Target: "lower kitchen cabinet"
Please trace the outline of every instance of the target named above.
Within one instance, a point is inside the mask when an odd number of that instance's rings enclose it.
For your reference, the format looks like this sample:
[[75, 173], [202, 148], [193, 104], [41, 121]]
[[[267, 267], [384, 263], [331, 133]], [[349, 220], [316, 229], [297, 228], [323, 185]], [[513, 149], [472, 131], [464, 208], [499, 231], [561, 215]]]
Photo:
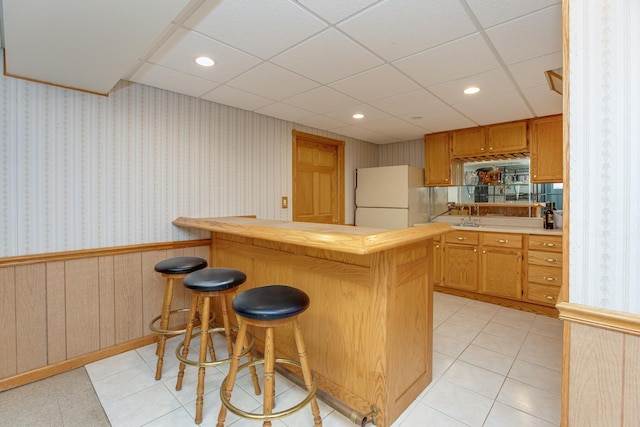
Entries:
[[479, 232], [457, 231], [453, 231], [444, 235], [445, 243], [443, 259], [443, 284], [448, 287], [470, 291], [477, 291], [478, 287], [478, 267], [479, 261], [478, 250]]
[[558, 315], [554, 309], [562, 282], [562, 236], [552, 235], [539, 235], [454, 230], [441, 237], [440, 241], [434, 241], [434, 284], [438, 290], [552, 315]]
[[519, 299], [522, 295], [522, 265], [523, 257], [522, 244], [523, 236], [518, 234], [482, 233], [481, 240], [482, 247], [480, 269], [480, 292], [501, 297]]

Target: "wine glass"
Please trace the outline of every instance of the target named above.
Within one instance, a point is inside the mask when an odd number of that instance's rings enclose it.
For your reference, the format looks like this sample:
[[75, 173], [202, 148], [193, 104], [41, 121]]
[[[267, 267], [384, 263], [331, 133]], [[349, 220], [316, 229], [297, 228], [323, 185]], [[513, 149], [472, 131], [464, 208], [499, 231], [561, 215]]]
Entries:
[[465, 182], [469, 201], [472, 201], [475, 191], [476, 186], [479, 182], [479, 178], [476, 171], [467, 171], [465, 174]]

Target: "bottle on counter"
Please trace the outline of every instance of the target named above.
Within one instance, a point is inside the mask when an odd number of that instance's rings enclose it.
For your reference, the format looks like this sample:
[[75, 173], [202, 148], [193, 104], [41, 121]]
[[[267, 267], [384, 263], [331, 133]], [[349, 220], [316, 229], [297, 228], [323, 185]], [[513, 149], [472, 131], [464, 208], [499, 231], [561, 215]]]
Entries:
[[553, 229], [554, 227], [554, 217], [552, 206], [553, 205], [549, 202], [548, 202], [545, 209], [543, 219], [543, 225], [545, 229]]

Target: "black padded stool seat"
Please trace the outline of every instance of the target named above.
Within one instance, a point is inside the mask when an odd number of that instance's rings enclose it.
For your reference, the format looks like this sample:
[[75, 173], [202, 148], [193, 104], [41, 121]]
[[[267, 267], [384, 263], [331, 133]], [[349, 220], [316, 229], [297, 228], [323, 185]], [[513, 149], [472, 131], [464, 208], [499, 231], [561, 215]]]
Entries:
[[181, 279], [190, 273], [204, 268], [208, 265], [207, 260], [199, 257], [189, 256], [180, 256], [166, 259], [157, 263], [154, 268], [156, 272], [159, 272], [166, 279], [161, 314], [152, 319], [149, 325], [150, 330], [158, 334], [159, 338], [156, 349], [156, 355], [158, 356], [155, 379], [161, 380], [163, 366], [166, 341], [168, 335], [176, 335], [185, 332], [186, 329], [179, 330], [174, 328], [169, 328], [170, 320], [171, 315], [180, 312], [188, 311], [188, 309], [183, 308], [175, 310], [171, 310], [174, 284], [175, 279]]
[[237, 314], [243, 317], [258, 320], [278, 320], [296, 316], [304, 312], [308, 307], [310, 302], [309, 298], [303, 291], [289, 286], [279, 285], [270, 285], [262, 287], [250, 289], [238, 295], [232, 302], [232, 307]]
[[197, 257], [183, 256], [181, 257], [176, 257], [164, 260], [155, 265], [155, 271], [165, 274], [179, 275], [184, 274], [188, 274], [206, 267], [208, 266], [207, 260]]
[[188, 275], [183, 281], [184, 286], [189, 289], [196, 291], [207, 292], [227, 290], [242, 285], [246, 280], [246, 275], [241, 271], [228, 268], [209, 268], [197, 271]]
[[[310, 305], [310, 300], [307, 294], [301, 290], [290, 286], [276, 284], [249, 289], [236, 296], [231, 305], [238, 318], [239, 328], [228, 374], [223, 381], [220, 390], [221, 406], [216, 427], [224, 427], [228, 410], [240, 417], [255, 421], [263, 421], [263, 427], [272, 427], [272, 421], [286, 417], [298, 411], [310, 403], [314, 427], [322, 427], [322, 421], [316, 397], [317, 391], [317, 383], [309, 365], [304, 342], [298, 318]], [[257, 364], [264, 364], [263, 399], [262, 412], [249, 412], [234, 405], [230, 400], [238, 371], [247, 368], [252, 369]], [[296, 367], [301, 370], [307, 392], [306, 397], [296, 404], [278, 412], [273, 412], [275, 405], [275, 364], [282, 364]], [[240, 365], [241, 351], [241, 343], [245, 342], [249, 326], [264, 329], [264, 358]], [[286, 358], [276, 358], [274, 328], [283, 325], [292, 325], [299, 362]]]
[[[183, 285], [192, 292], [192, 298], [184, 341], [176, 348], [176, 356], [180, 362], [175, 390], [181, 391], [185, 372], [186, 364], [198, 367], [198, 373], [196, 395], [196, 411], [195, 420], [196, 424], [201, 424], [204, 399], [205, 371], [206, 367], [215, 367], [223, 364], [230, 363], [232, 354], [236, 351], [250, 361], [254, 361], [251, 353], [253, 346], [253, 338], [249, 337], [237, 342], [235, 349], [232, 340], [232, 330], [238, 329], [231, 326], [227, 310], [227, 298], [235, 296], [239, 287], [246, 281], [247, 277], [245, 273], [237, 269], [216, 267], [202, 269], [189, 274], [183, 280]], [[196, 317], [200, 313], [200, 338], [198, 360], [188, 359], [190, 345], [194, 332]], [[217, 331], [225, 336], [228, 358], [217, 358], [212, 334]], [[223, 327], [214, 327], [213, 322], [212, 304], [214, 299], [218, 300]], [[261, 391], [255, 367], [251, 367], [251, 373], [255, 394], [259, 395]], [[209, 354], [209, 360], [207, 360], [207, 349]]]

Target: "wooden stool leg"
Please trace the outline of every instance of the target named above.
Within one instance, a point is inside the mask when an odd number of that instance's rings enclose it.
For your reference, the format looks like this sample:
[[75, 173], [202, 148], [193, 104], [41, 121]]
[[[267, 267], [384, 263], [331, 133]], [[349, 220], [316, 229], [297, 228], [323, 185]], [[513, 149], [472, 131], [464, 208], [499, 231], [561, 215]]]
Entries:
[[[312, 379], [312, 373], [308, 361], [304, 343], [298, 320], [294, 319], [294, 327], [295, 339], [300, 362], [302, 368], [303, 376], [307, 390], [310, 391], [312, 387], [313, 380]], [[314, 420], [314, 425], [318, 427], [322, 426], [322, 420], [320, 416], [318, 403], [316, 397], [314, 396], [311, 401], [311, 407]]]
[[228, 354], [230, 357], [233, 353], [233, 346], [231, 334], [231, 329], [228, 315], [226, 294], [220, 295], [221, 301], [221, 311], [223, 319], [223, 324], [225, 331], [225, 336], [227, 344]]
[[[206, 362], [208, 343], [210, 338], [209, 334], [210, 300], [209, 296], [204, 296], [203, 300], [201, 318], [201, 326], [199, 354], [199, 362]], [[197, 394], [196, 403], [196, 415], [195, 420], [196, 424], [200, 424], [202, 421], [202, 415], [204, 396], [204, 384], [206, 367], [202, 366], [198, 366], [198, 373]]]
[[[234, 385], [240, 361], [243, 346], [236, 344], [235, 348], [234, 348], [229, 370], [225, 385], [224, 394], [227, 400], [231, 400], [231, 395]], [[238, 344], [246, 340], [247, 325], [245, 322], [239, 322], [239, 332], [236, 340]], [[224, 427], [224, 423], [226, 419], [227, 409], [224, 405], [221, 405], [216, 427]]]
[[[265, 341], [264, 364], [264, 387], [263, 406], [264, 414], [271, 414], [274, 406], [274, 397], [275, 383], [274, 379], [275, 373], [275, 364], [274, 333], [273, 328], [267, 326], [266, 330]], [[263, 421], [263, 427], [271, 427], [271, 421]]]
[[[163, 300], [163, 304], [161, 314], [160, 329], [167, 330], [169, 325], [171, 307], [173, 291], [174, 279], [175, 278], [169, 277], [166, 282]], [[167, 336], [164, 334], [160, 334], [159, 340], [157, 344], [156, 353], [158, 357], [155, 378], [156, 380], [160, 380], [162, 375], [163, 361]]]
[[[190, 344], [192, 336], [194, 323], [198, 307], [198, 303], [199, 297], [193, 293], [190, 307], [188, 323], [186, 328], [182, 351], [182, 356], [187, 359]], [[179, 369], [176, 386], [176, 390], [180, 391], [182, 388], [185, 366], [185, 362], [180, 362]]]

